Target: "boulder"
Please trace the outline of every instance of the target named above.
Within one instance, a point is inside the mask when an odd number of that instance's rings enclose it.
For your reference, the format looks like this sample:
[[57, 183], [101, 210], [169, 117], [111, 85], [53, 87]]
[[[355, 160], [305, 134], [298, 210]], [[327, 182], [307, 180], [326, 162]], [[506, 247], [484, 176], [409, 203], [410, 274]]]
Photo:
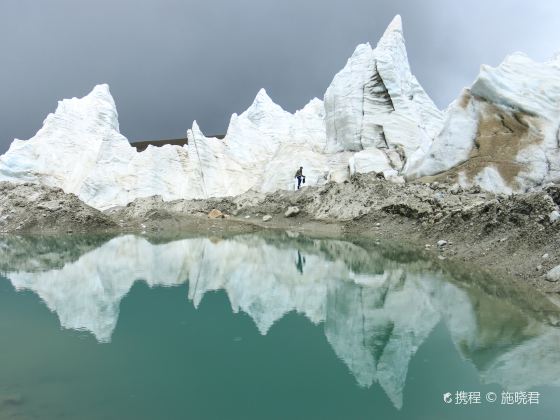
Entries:
[[213, 219], [224, 218], [224, 215], [220, 210], [216, 209], [212, 209], [208, 214], [208, 218]]
[[295, 216], [300, 213], [300, 211], [299, 207], [295, 206], [291, 206], [290, 208], [289, 206], [285, 213], [285, 217], [291, 217]]
[[546, 273], [545, 278], [547, 281], [552, 282], [558, 282], [560, 279], [560, 265], [558, 265]]
[[62, 207], [59, 201], [48, 201], [46, 202], [42, 202], [37, 205], [37, 209], [43, 210], [54, 211], [60, 210]]

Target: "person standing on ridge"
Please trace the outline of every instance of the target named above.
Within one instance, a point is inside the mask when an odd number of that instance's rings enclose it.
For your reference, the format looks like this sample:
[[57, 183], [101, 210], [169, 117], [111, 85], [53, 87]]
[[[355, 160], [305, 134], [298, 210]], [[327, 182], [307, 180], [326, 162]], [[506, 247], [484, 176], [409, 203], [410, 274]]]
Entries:
[[305, 184], [305, 177], [303, 174], [303, 167], [301, 167], [296, 171], [295, 178], [297, 178], [298, 183], [297, 184], [297, 189], [299, 190], [301, 186], [302, 183]]

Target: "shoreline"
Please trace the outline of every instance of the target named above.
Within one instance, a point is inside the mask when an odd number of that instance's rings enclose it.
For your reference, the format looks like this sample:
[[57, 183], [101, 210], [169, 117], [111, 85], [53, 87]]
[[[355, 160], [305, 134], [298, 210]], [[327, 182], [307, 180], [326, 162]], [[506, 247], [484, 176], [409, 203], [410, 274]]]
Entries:
[[[320, 187], [307, 187], [297, 192], [279, 191], [268, 195], [250, 191], [240, 196], [202, 200], [179, 200], [167, 202], [157, 196], [136, 200], [126, 206], [101, 212], [86, 205], [73, 194], [65, 194], [62, 190], [28, 183], [22, 184], [0, 183], [0, 231], [2, 235], [41, 234], [103, 233], [114, 235], [130, 233], [168, 235], [199, 233], [222, 235], [248, 233], [263, 229], [282, 230], [303, 233], [316, 237], [357, 238], [404, 244], [431, 258], [472, 267], [494, 277], [504, 278], [513, 284], [526, 285], [545, 294], [556, 304], [560, 305], [560, 282], [545, 280], [545, 273], [560, 264], [560, 221], [550, 219], [558, 207], [560, 186], [550, 186], [541, 191], [509, 196], [499, 196], [478, 190], [458, 191], [444, 184], [398, 184], [376, 179], [374, 175], [361, 175], [344, 184], [331, 183]], [[224, 218], [210, 219], [207, 214], [214, 209], [220, 210]], [[298, 214], [288, 218], [284, 214], [288, 207], [298, 207]], [[262, 221], [265, 214], [270, 220]]]

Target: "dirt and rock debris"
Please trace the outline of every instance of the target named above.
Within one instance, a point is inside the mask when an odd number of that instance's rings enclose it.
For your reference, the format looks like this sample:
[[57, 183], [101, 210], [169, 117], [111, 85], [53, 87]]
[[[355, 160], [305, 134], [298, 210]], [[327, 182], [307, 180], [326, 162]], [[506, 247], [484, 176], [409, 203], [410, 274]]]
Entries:
[[46, 233], [83, 231], [113, 228], [117, 227], [110, 217], [87, 205], [74, 194], [66, 194], [62, 189], [49, 187], [30, 183], [16, 184], [5, 182], [0, 182], [0, 233], [17, 232], [42, 232]]
[[551, 298], [560, 300], [560, 227], [560, 185], [549, 185], [538, 191], [507, 196], [484, 192], [475, 187], [465, 191], [458, 187], [436, 182], [396, 184], [369, 174], [353, 176], [351, 180], [342, 184], [331, 183], [318, 187], [306, 187], [298, 191], [282, 191], [266, 194], [251, 191], [236, 197], [190, 200], [164, 201], [160, 196], [138, 199], [126, 206], [101, 212], [84, 204], [75, 196], [58, 189], [30, 184], [0, 184], [0, 231], [5, 233], [89, 231], [118, 232], [191, 231], [242, 232], [274, 228], [320, 235], [374, 238], [379, 240], [409, 243], [436, 259], [472, 264], [495, 276], [504, 276], [547, 292]]

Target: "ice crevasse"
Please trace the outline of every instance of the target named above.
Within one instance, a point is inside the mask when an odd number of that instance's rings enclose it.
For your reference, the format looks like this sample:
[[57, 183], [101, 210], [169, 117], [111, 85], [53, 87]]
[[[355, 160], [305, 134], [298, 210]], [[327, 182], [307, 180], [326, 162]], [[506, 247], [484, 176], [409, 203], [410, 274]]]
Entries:
[[238, 195], [252, 189], [261, 192], [294, 189], [294, 170], [303, 165], [308, 186], [345, 181], [354, 173], [382, 172], [387, 180], [398, 182], [424, 177], [441, 177], [464, 186], [477, 183], [486, 189], [499, 192], [523, 190], [560, 178], [559, 138], [560, 110], [560, 60], [539, 64], [520, 54], [510, 56], [497, 70], [485, 66], [477, 79], [445, 113], [439, 111], [410, 70], [400, 17], [396, 16], [374, 49], [368, 44], [359, 45], [327, 89], [323, 100], [315, 98], [302, 109], [292, 114], [273, 102], [263, 88], [245, 113], [232, 115], [225, 139], [205, 137], [195, 121], [187, 133], [188, 145], [153, 147], [139, 153], [120, 132], [116, 107], [107, 85], [98, 85], [86, 97], [62, 100], [34, 137], [26, 141], [14, 140], [8, 151], [0, 157], [0, 181], [40, 183], [61, 188], [100, 210], [126, 204], [137, 198], [158, 195], [165, 200], [203, 198]]

